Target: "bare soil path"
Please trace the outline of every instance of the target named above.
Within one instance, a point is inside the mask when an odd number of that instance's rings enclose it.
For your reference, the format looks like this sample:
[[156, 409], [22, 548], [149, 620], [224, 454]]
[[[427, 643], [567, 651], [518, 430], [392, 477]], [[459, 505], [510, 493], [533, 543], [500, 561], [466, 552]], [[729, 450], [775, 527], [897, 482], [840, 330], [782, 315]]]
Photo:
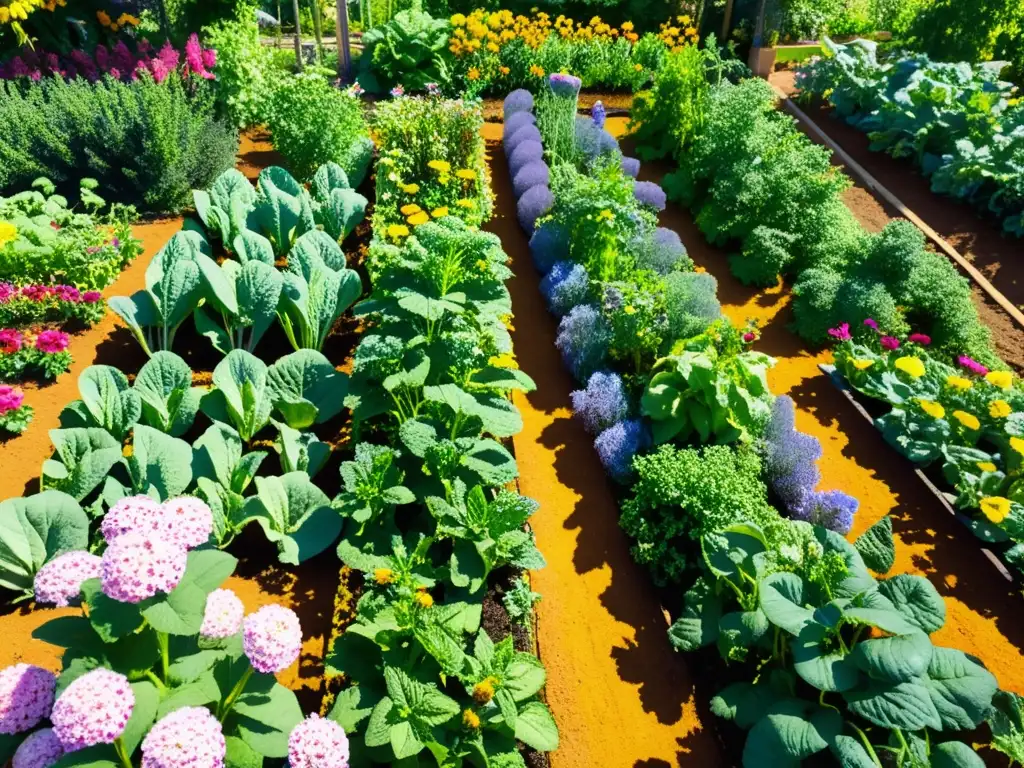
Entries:
[[707, 694], [696, 690], [686, 658], [674, 652], [666, 638], [667, 621], [647, 572], [631, 560], [628, 539], [619, 527], [617, 502], [587, 433], [571, 415], [569, 394], [575, 387], [554, 346], [556, 323], [547, 312], [538, 289], [539, 278], [530, 260], [527, 239], [517, 225], [510, 179], [500, 142], [501, 124], [487, 123], [483, 132], [488, 141], [493, 186], [497, 197], [496, 216], [486, 228], [499, 235], [517, 276], [509, 283], [515, 315], [514, 344], [521, 368], [537, 382], [537, 390], [527, 395], [516, 394], [515, 402], [523, 417], [525, 428], [514, 440], [522, 493], [540, 502], [540, 510], [531, 520], [548, 567], [533, 574], [534, 588], [544, 596], [538, 607], [539, 651], [548, 673], [547, 698], [562, 735], [559, 750], [551, 755], [552, 768], [632, 768], [664, 768], [686, 764], [712, 768], [723, 764], [715, 737], [708, 727]]

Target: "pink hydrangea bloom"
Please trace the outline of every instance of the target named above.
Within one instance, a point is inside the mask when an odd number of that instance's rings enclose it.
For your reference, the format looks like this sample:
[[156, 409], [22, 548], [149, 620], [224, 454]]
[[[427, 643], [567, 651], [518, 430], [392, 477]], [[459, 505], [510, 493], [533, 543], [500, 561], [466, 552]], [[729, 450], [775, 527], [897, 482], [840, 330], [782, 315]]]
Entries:
[[302, 639], [301, 625], [297, 616], [293, 611], [277, 604], [273, 604], [264, 607], [245, 618], [243, 626], [243, 649], [254, 669], [262, 673], [276, 673], [289, 667], [298, 657], [301, 651]]
[[161, 515], [173, 539], [186, 549], [191, 549], [207, 542], [213, 529], [213, 516], [210, 507], [199, 498], [185, 496], [169, 500], [162, 505]]
[[97, 668], [74, 680], [57, 699], [50, 717], [55, 732], [66, 752], [76, 751], [98, 744], [111, 744], [122, 734], [134, 709], [135, 697], [128, 680], [125, 676], [104, 668]]
[[849, 323], [842, 323], [837, 327], [828, 330], [828, 334], [839, 341], [847, 341], [852, 339]]
[[42, 332], [37, 336], [35, 345], [37, 349], [48, 354], [55, 354], [63, 351], [68, 347], [70, 335], [62, 331], [54, 330], [47, 330]]
[[22, 335], [18, 330], [10, 328], [0, 329], [0, 352], [7, 354], [12, 354], [20, 350], [22, 346]]
[[9, 735], [23, 732], [33, 728], [49, 715], [53, 705], [56, 679], [52, 672], [30, 664], [21, 663], [6, 668], [0, 671], [0, 733]]
[[161, 517], [163, 505], [147, 496], [139, 495], [122, 498], [113, 505], [104, 517], [101, 523], [101, 531], [108, 544], [118, 537], [128, 532], [133, 531], [144, 533], [158, 533], [164, 530]]
[[908, 341], [923, 346], [927, 346], [931, 344], [931, 337], [925, 334], [919, 333], [913, 333], [908, 336]]
[[146, 736], [141, 745], [142, 755], [141, 768], [223, 768], [226, 751], [226, 744], [220, 723], [206, 707], [191, 706], [175, 710], [157, 722]]
[[889, 351], [893, 351], [899, 348], [900, 344], [899, 340], [891, 336], [883, 336], [880, 340], [880, 344], [882, 348]]
[[117, 537], [109, 546], [102, 556], [101, 578], [103, 592], [108, 596], [121, 602], [138, 603], [161, 592], [169, 593], [177, 586], [185, 572], [187, 561], [187, 551], [173, 542], [162, 539], [157, 535], [146, 535], [136, 532], [129, 532]]
[[880, 328], [875, 320], [871, 318], [864, 319], [864, 325], [872, 329], [877, 332], [879, 332]]
[[349, 768], [349, 744], [344, 729], [338, 724], [315, 713], [294, 727], [288, 739], [288, 768]]
[[244, 605], [234, 592], [228, 589], [217, 589], [209, 594], [205, 608], [204, 617], [200, 632], [201, 637], [216, 639], [221, 639], [233, 636], [241, 630], [244, 614]]
[[987, 367], [980, 363], [965, 355], [960, 355], [958, 359], [959, 364], [965, 369], [975, 374], [982, 376], [986, 375], [990, 371]]
[[66, 607], [80, 595], [82, 584], [87, 580], [101, 577], [101, 557], [85, 551], [72, 551], [64, 553], [43, 566], [37, 573], [34, 580], [34, 589], [37, 602], [57, 605], [59, 607]]
[[19, 388], [8, 385], [0, 385], [0, 414], [6, 413], [13, 410], [20, 408], [24, 400], [24, 392]]
[[93, 290], [94, 291], [87, 291], [82, 294], [82, 301], [85, 303], [95, 303], [99, 302], [102, 298], [101, 292]]
[[44, 728], [29, 735], [19, 746], [12, 759], [12, 768], [51, 768], [64, 754], [64, 748], [52, 728]]

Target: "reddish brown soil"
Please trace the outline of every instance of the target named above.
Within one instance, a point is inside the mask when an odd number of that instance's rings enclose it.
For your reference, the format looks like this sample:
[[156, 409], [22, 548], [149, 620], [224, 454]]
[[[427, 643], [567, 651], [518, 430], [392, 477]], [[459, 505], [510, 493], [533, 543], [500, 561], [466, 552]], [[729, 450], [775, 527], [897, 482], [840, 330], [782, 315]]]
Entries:
[[[831, 107], [821, 103], [802, 107], [809, 117], [858, 163], [978, 268], [999, 291], [1018, 307], [1024, 306], [1024, 241], [1003, 234], [1000, 223], [977, 213], [971, 206], [932, 192], [929, 181], [919, 173], [910, 159], [895, 159], [884, 153], [871, 151], [867, 135], [833, 116]], [[996, 348], [1001, 357], [1020, 372], [1024, 370], [1024, 330], [1018, 326], [983, 291], [973, 286], [974, 300], [983, 322], [991, 328]], [[899, 213], [852, 177], [856, 186], [847, 193], [846, 203], [868, 229], [875, 231], [894, 218], [899, 218]], [[794, 72], [774, 72], [770, 81], [788, 94], [795, 94]], [[843, 168], [842, 162], [834, 158], [834, 164]]]
[[[660, 217], [661, 225], [677, 230], [696, 264], [719, 279], [718, 294], [726, 314], [738, 323], [756, 317], [762, 332], [756, 348], [775, 357], [778, 363], [768, 374], [773, 393], [790, 395], [796, 403], [796, 428], [819, 438], [823, 448], [821, 488], [843, 490], [857, 497], [861, 504], [850, 536], [854, 538], [888, 513], [892, 517], [898, 554], [892, 573], [909, 572], [927, 576], [947, 602], [947, 622], [932, 638], [939, 644], [955, 647], [980, 657], [1005, 689], [1024, 692], [1024, 622], [1020, 622], [1021, 595], [996, 574], [972, 536], [939, 506], [906, 464], [884, 441], [879, 432], [861, 418], [817, 366], [832, 359], [829, 350], [810, 351], [788, 327], [792, 320], [788, 287], [781, 284], [768, 290], [745, 287], [731, 275], [725, 253], [707, 244], [689, 212], [671, 203]], [[667, 169], [648, 163], [641, 167], [641, 179], [659, 181]], [[624, 131], [624, 119], [609, 120], [615, 133]]]
[[[241, 560], [228, 586], [237, 592], [249, 612], [276, 601], [297, 611], [303, 626], [304, 641], [302, 657], [278, 677], [282, 683], [298, 691], [305, 712], [318, 710], [325, 686], [322, 659], [331, 630], [335, 597], [338, 593], [340, 564], [332, 548], [298, 567], [278, 565], [276, 552], [256, 529], [250, 527], [228, 550]], [[47, 430], [58, 427], [58, 416], [63, 407], [78, 396], [77, 377], [86, 366], [99, 363], [115, 365], [133, 376], [145, 361], [144, 353], [121, 322], [109, 311], [101, 323], [73, 337], [70, 348], [76, 360], [70, 372], [38, 391], [26, 386], [26, 398], [36, 409], [36, 418], [25, 433], [0, 445], [0, 464], [5, 470], [0, 499], [36, 492], [42, 463], [53, 452]], [[6, 639], [0, 652], [0, 667], [23, 661], [58, 670], [61, 662], [55, 648], [31, 637], [32, 630], [54, 617], [76, 613], [78, 609], [56, 609], [23, 605], [0, 617], [0, 633]], [[151, 258], [181, 226], [181, 217], [138, 224], [133, 233], [143, 241], [144, 253], [104, 293], [105, 297], [131, 294], [145, 285], [144, 273]], [[265, 166], [282, 163], [263, 132], [242, 137], [237, 167], [253, 180]], [[185, 324], [174, 347], [197, 372], [199, 381], [208, 380], [209, 371], [218, 358], [208, 353], [208, 345]], [[333, 361], [345, 360], [354, 344], [351, 328], [345, 327], [325, 344], [325, 352]], [[316, 478], [329, 495], [336, 491], [337, 471], [333, 463]], [[345, 428], [331, 422], [319, 437], [337, 444]], [[268, 335], [267, 355], [272, 359], [291, 350]]]
[[495, 218], [487, 228], [499, 235], [517, 276], [509, 284], [515, 312], [514, 346], [522, 369], [536, 380], [537, 391], [514, 399], [524, 419], [524, 429], [514, 440], [522, 493], [539, 501], [541, 508], [531, 521], [548, 566], [533, 574], [534, 588], [544, 596], [538, 607], [538, 647], [548, 673], [547, 697], [561, 732], [561, 748], [550, 757], [554, 768], [605, 766], [666, 766], [686, 763], [708, 767], [723, 764], [713, 735], [701, 725], [708, 720], [706, 692], [696, 692], [687, 659], [673, 651], [666, 637], [667, 621], [647, 573], [630, 559], [629, 541], [618, 525], [618, 506], [588, 435], [571, 415], [569, 394], [575, 387], [554, 346], [556, 324], [545, 309], [538, 288], [539, 279], [531, 263], [526, 238], [517, 225], [509, 176], [500, 144], [500, 124], [484, 126], [497, 202]]

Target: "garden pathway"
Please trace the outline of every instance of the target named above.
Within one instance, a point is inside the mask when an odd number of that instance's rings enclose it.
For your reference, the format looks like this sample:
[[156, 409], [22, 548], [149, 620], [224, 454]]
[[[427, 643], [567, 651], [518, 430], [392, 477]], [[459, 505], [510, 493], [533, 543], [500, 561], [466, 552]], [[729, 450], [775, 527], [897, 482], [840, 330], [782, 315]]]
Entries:
[[[761, 290], [743, 285], [731, 275], [724, 252], [709, 245], [686, 210], [672, 203], [660, 216], [660, 224], [678, 232], [697, 266], [714, 275], [719, 281], [718, 294], [726, 314], [738, 324], [755, 317], [762, 333], [755, 347], [779, 361], [767, 376], [773, 393], [790, 395], [796, 404], [796, 428], [817, 437], [823, 446], [822, 488], [838, 488], [854, 495], [862, 502], [850, 536], [854, 538], [888, 513], [892, 517], [898, 553], [893, 573], [908, 572], [927, 576], [947, 602], [947, 622], [933, 637], [937, 644], [955, 647], [980, 657], [1004, 688], [1024, 694], [1024, 622], [1019, 620], [1023, 597], [996, 575], [974, 539], [933, 500], [904, 461], [885, 443], [880, 433], [860, 417], [817, 365], [832, 361], [829, 350], [807, 350], [802, 340], [787, 328], [792, 320], [788, 285]], [[666, 169], [653, 164], [643, 164], [640, 179], [659, 182]], [[617, 136], [625, 133], [625, 118], [611, 118], [608, 127]], [[861, 221], [868, 229], [877, 230], [880, 222]]]
[[711, 768], [722, 763], [715, 737], [700, 724], [710, 718], [703, 693], [696, 691], [685, 658], [674, 652], [666, 639], [667, 621], [647, 572], [631, 560], [627, 536], [619, 529], [617, 503], [588, 436], [579, 423], [571, 418], [569, 393], [575, 387], [554, 345], [556, 324], [544, 307], [525, 237], [516, 222], [514, 200], [500, 140], [501, 124], [487, 123], [484, 129], [497, 201], [495, 218], [486, 228], [499, 235], [517, 276], [510, 283], [514, 313], [514, 343], [521, 368], [536, 380], [537, 391], [514, 397], [526, 426], [514, 440], [522, 493], [539, 501], [540, 510], [531, 521], [548, 566], [533, 574], [534, 588], [544, 596], [538, 607], [539, 654], [548, 672], [547, 699], [560, 729], [561, 744], [550, 760], [554, 768], [632, 767], [665, 768], [686, 763]]

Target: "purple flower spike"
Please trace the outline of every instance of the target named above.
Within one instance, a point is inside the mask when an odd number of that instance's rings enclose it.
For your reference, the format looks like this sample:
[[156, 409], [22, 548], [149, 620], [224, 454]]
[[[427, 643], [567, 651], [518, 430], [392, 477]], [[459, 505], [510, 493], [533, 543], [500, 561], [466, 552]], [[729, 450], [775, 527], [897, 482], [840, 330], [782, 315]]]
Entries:
[[588, 304], [582, 304], [573, 308], [560, 322], [556, 339], [556, 344], [567, 366], [580, 381], [587, 381], [591, 374], [604, 366], [610, 336], [610, 332], [597, 308]]
[[643, 181], [637, 181], [634, 186], [634, 196], [640, 203], [648, 206], [659, 212], [664, 210], [666, 206], [667, 196], [663, 189], [657, 184], [653, 182]]
[[598, 371], [589, 378], [586, 389], [571, 392], [571, 396], [574, 415], [582, 421], [586, 430], [593, 435], [597, 435], [628, 416], [629, 404], [621, 378], [618, 374]]
[[600, 433], [594, 444], [600, 459], [606, 470], [612, 478], [620, 482], [627, 482], [633, 473], [633, 458], [646, 444], [643, 424], [638, 418], [617, 423]]
[[583, 265], [566, 261], [556, 263], [541, 282], [540, 289], [547, 300], [550, 311], [555, 315], [560, 317], [571, 311], [574, 307], [587, 301], [589, 294], [590, 282], [589, 277]]
[[572, 75], [558, 73], [550, 75], [548, 82], [550, 89], [556, 96], [568, 98], [577, 98], [581, 85], [581, 79]]
[[555, 263], [568, 259], [569, 255], [569, 245], [568, 236], [564, 229], [556, 223], [549, 221], [538, 227], [531, 237], [529, 246], [534, 263], [538, 271], [543, 275], [550, 271]]
[[602, 102], [599, 100], [594, 103], [591, 109], [591, 119], [596, 127], [602, 129], [605, 127], [606, 117], [606, 110]]

